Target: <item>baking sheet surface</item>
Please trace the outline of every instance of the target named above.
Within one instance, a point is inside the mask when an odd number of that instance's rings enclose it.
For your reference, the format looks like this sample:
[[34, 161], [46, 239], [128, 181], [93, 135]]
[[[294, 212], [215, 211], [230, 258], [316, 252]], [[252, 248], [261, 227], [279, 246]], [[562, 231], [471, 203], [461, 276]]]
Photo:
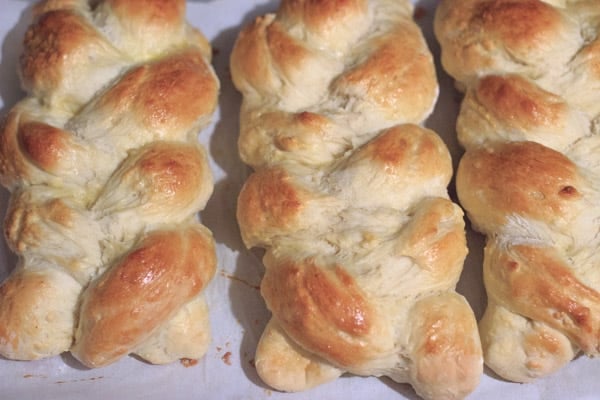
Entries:
[[[333, 382], [303, 393], [285, 394], [272, 391], [261, 383], [253, 366], [254, 349], [269, 316], [258, 291], [262, 267], [257, 257], [243, 248], [235, 219], [235, 207], [237, 194], [248, 172], [237, 156], [237, 131], [240, 96], [232, 87], [228, 67], [229, 54], [240, 28], [256, 16], [276, 9], [277, 1], [241, 0], [199, 0], [188, 2], [188, 19], [209, 38], [215, 50], [213, 63], [222, 85], [218, 111], [211, 126], [200, 134], [200, 140], [208, 149], [215, 178], [215, 192], [201, 216], [202, 221], [213, 231], [218, 247], [218, 272], [206, 291], [210, 309], [212, 342], [205, 357], [192, 367], [177, 363], [164, 366], [149, 365], [133, 357], [126, 357], [114, 365], [94, 370], [84, 369], [68, 355], [33, 362], [19, 362], [0, 359], [0, 399], [147, 399], [348, 399], [418, 399], [410, 386], [383, 379], [345, 376]], [[489, 400], [530, 399], [556, 400], [571, 399], [583, 400], [600, 398], [600, 362], [581, 357], [556, 374], [533, 384], [515, 384], [502, 381], [487, 370], [477, 390], [468, 398]], [[3, 115], [24, 96], [19, 86], [16, 71], [23, 36], [30, 19], [31, 1], [3, 0], [0, 9], [0, 111]], [[457, 164], [461, 151], [454, 136], [454, 127], [459, 99], [452, 86], [452, 81], [438, 68], [441, 92], [435, 111], [425, 124], [443, 136]], [[469, 300], [478, 318], [483, 313], [485, 301], [481, 272], [482, 237], [468, 231], [470, 251], [458, 289]], [[433, 37], [431, 25], [436, 1], [416, 1], [418, 20], [435, 55], [440, 53]], [[16, 258], [7, 249], [4, 241], [0, 239], [0, 278], [4, 278], [13, 267]], [[0, 193], [0, 217], [4, 215], [9, 195], [3, 188]]]

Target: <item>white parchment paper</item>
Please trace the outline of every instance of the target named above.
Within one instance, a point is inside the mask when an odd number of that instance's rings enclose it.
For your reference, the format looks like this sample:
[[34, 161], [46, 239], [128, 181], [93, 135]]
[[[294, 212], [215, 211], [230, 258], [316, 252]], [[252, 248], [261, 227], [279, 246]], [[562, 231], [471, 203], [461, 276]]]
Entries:
[[[253, 366], [254, 349], [269, 316], [258, 290], [262, 269], [259, 259], [242, 246], [235, 218], [236, 196], [248, 172], [237, 156], [238, 112], [241, 98], [232, 85], [228, 68], [229, 54], [240, 28], [259, 15], [276, 9], [277, 0], [199, 0], [188, 2], [188, 20], [206, 34], [215, 49], [214, 65], [222, 85], [218, 111], [211, 126], [200, 134], [200, 140], [208, 149], [215, 178], [215, 193], [201, 215], [203, 223], [213, 231], [218, 245], [218, 271], [206, 292], [210, 310], [213, 341], [206, 356], [195, 365], [185, 366], [179, 363], [163, 366], [152, 366], [132, 357], [126, 357], [114, 365], [94, 370], [84, 369], [68, 355], [33, 362], [19, 362], [0, 359], [0, 399], [147, 399], [290, 399], [417, 399], [411, 387], [385, 379], [347, 376], [304, 393], [286, 394], [273, 391], [261, 383]], [[487, 370], [478, 389], [468, 398], [491, 400], [527, 399], [553, 400], [574, 399], [579, 400], [600, 399], [600, 362], [581, 357], [556, 374], [533, 384], [515, 384], [502, 381]], [[17, 63], [25, 30], [30, 20], [31, 1], [1, 0], [0, 5], [0, 112], [4, 114], [23, 97], [16, 74]], [[455, 139], [454, 128], [459, 101], [450, 78], [438, 67], [441, 92], [435, 111], [425, 124], [444, 138], [457, 164], [461, 151]], [[469, 301], [479, 318], [486, 302], [481, 273], [482, 237], [469, 231], [468, 235], [470, 251], [458, 289]], [[440, 53], [432, 34], [432, 23], [435, 0], [414, 0], [420, 11], [418, 20], [435, 55]], [[0, 278], [4, 278], [14, 266], [15, 258], [0, 238]], [[4, 215], [9, 194], [2, 188], [0, 194], [0, 217]]]

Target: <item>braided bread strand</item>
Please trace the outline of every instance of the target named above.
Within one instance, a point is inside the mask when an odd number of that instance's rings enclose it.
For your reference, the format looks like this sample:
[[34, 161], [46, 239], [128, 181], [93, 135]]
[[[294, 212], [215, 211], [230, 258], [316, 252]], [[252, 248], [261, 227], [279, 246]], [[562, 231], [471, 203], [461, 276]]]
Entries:
[[243, 161], [255, 168], [239, 194], [237, 216], [244, 244], [265, 249], [265, 272], [260, 291], [272, 316], [258, 344], [255, 363], [259, 376], [271, 387], [284, 391], [302, 391], [349, 373], [390, 377], [399, 382], [409, 382], [423, 398], [463, 398], [475, 388], [482, 372], [482, 357], [475, 317], [466, 300], [454, 291], [467, 252], [462, 210], [448, 199], [447, 189], [452, 173], [451, 157], [443, 141], [433, 132], [418, 125], [430, 114], [437, 98], [438, 87], [432, 58], [420, 31], [412, 19], [412, 3], [394, 0], [312, 1], [282, 1], [276, 13], [262, 16], [241, 30], [231, 56], [232, 79], [243, 95], [240, 119], [239, 151]]
[[26, 33], [19, 71], [27, 96], [10, 111], [2, 126], [0, 140], [0, 181], [12, 193], [5, 223], [7, 243], [19, 257], [18, 265], [0, 287], [0, 355], [12, 359], [28, 360], [48, 357], [69, 351], [88, 367], [102, 367], [132, 352], [153, 363], [166, 363], [181, 358], [200, 358], [206, 351], [210, 337], [207, 308], [201, 292], [215, 273], [216, 257], [212, 233], [195, 218], [213, 192], [212, 176], [204, 149], [197, 142], [198, 131], [207, 125], [216, 106], [219, 83], [210, 65], [211, 49], [205, 37], [185, 21], [185, 1], [129, 0], [86, 1], [82, 0], [49, 0], [38, 3], [33, 10], [33, 22]]
[[484, 252], [484, 281], [488, 297], [488, 304], [480, 326], [485, 362], [499, 375], [511, 381], [527, 382], [557, 371], [580, 353], [596, 357], [600, 350], [600, 270], [597, 266], [599, 199], [598, 119], [600, 115], [600, 38], [600, 3], [595, 1], [483, 0], [454, 1], [443, 0], [436, 12], [435, 33], [441, 44], [443, 65], [465, 93], [457, 123], [458, 138], [466, 150], [457, 172], [457, 193], [474, 227], [488, 237]]

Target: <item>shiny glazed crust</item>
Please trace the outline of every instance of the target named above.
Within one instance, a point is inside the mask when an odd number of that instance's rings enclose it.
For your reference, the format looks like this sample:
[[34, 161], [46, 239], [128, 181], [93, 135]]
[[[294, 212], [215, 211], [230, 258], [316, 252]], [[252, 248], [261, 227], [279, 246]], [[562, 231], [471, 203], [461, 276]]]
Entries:
[[26, 33], [19, 72], [27, 97], [11, 109], [2, 124], [0, 140], [0, 182], [12, 192], [4, 227], [8, 245], [19, 257], [18, 265], [0, 287], [0, 355], [11, 359], [28, 360], [52, 356], [69, 351], [87, 367], [105, 366], [132, 352], [153, 363], [166, 363], [182, 358], [199, 358], [205, 353], [210, 337], [206, 307], [202, 292], [216, 270], [215, 248], [211, 232], [199, 223], [195, 214], [204, 207], [214, 188], [205, 150], [197, 143], [197, 134], [209, 121], [216, 106], [219, 84], [210, 64], [211, 50], [205, 37], [185, 21], [185, 2], [156, 0], [110, 1], [47, 0], [34, 5], [32, 23]]
[[483, 266], [488, 305], [480, 325], [485, 363], [508, 381], [526, 382], [552, 374], [580, 353], [596, 357], [600, 350], [600, 321], [597, 316], [600, 305], [600, 271], [597, 266], [599, 198], [598, 181], [600, 166], [597, 121], [600, 114], [600, 39], [600, 3], [595, 1], [483, 0], [443, 0], [436, 12], [435, 33], [441, 45], [443, 65], [465, 93], [457, 123], [458, 138], [466, 150], [457, 172], [457, 193], [474, 227], [487, 236]]
[[407, 1], [282, 1], [276, 13], [261, 16], [241, 30], [231, 56], [232, 79], [243, 95], [239, 144], [240, 157], [255, 169], [239, 194], [237, 216], [243, 240], [248, 247], [264, 247], [265, 274], [260, 289], [272, 316], [258, 345], [255, 362], [260, 377], [271, 387], [284, 391], [303, 391], [349, 372], [357, 375], [388, 376], [399, 382], [409, 382], [424, 399], [462, 399], [478, 385], [483, 365], [475, 317], [466, 300], [454, 291], [467, 252], [462, 210], [448, 199], [447, 187], [452, 174], [451, 158], [443, 141], [432, 131], [418, 126], [430, 113], [437, 99], [438, 87], [432, 58], [420, 31], [412, 19], [412, 4]]

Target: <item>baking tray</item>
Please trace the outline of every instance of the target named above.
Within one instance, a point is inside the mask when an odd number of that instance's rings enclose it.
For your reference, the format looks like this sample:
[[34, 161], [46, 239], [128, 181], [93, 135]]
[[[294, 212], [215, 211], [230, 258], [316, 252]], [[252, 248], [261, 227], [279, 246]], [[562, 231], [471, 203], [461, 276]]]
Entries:
[[[241, 241], [235, 217], [237, 194], [249, 172], [237, 156], [238, 114], [241, 98], [232, 85], [228, 65], [230, 52], [240, 28], [257, 16], [276, 9], [277, 1], [199, 0], [188, 2], [188, 20], [203, 31], [214, 47], [213, 63], [222, 85], [218, 108], [213, 123], [198, 136], [208, 150], [215, 179], [215, 191], [205, 210], [201, 212], [201, 219], [213, 232], [217, 243], [218, 261], [217, 274], [205, 292], [210, 308], [212, 341], [206, 356], [193, 366], [177, 362], [161, 366], [150, 365], [133, 357], [127, 357], [108, 367], [90, 370], [82, 368], [69, 354], [39, 361], [21, 362], [0, 359], [0, 399], [147, 399], [342, 399], [418, 399], [409, 385], [396, 383], [386, 378], [345, 376], [335, 381], [302, 393], [278, 393], [262, 384], [253, 365], [254, 348], [269, 317], [259, 293], [262, 266], [257, 256], [245, 249]], [[562, 400], [567, 398], [581, 400], [600, 398], [600, 361], [580, 357], [554, 375], [531, 384], [516, 384], [503, 381], [488, 371], [482, 376], [481, 383], [469, 399], [501, 400], [518, 399]], [[24, 33], [30, 20], [31, 1], [3, 0], [0, 6], [0, 111], [3, 115], [24, 96], [19, 86], [16, 70]], [[454, 129], [460, 98], [453, 88], [453, 82], [437, 65], [441, 91], [437, 106], [425, 125], [440, 134], [446, 142], [456, 165], [462, 152], [456, 140]], [[481, 271], [483, 237], [468, 230], [469, 252], [458, 290], [469, 300], [478, 318], [482, 314], [485, 302]], [[439, 62], [439, 48], [433, 37], [432, 24], [436, 1], [415, 1], [417, 22], [421, 26], [432, 51]], [[15, 258], [0, 239], [0, 277], [5, 277], [15, 264]], [[9, 195], [3, 188], [0, 192], [0, 210], [3, 218]]]

